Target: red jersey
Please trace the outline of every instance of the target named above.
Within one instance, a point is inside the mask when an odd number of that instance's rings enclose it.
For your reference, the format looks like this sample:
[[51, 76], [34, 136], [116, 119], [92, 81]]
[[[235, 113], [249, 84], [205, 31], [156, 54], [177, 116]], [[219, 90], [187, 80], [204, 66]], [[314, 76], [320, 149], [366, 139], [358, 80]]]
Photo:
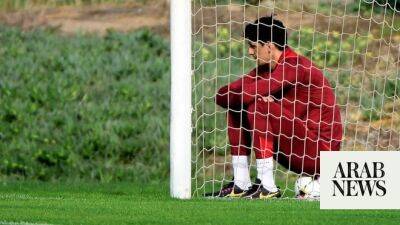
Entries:
[[339, 106], [336, 103], [334, 92], [328, 81], [324, 76], [321, 70], [314, 66], [310, 60], [303, 56], [299, 55], [287, 46], [277, 63], [275, 68], [271, 72], [267, 71], [260, 72], [257, 68], [253, 70], [248, 74], [233, 82], [219, 89], [215, 102], [223, 108], [242, 109], [254, 102], [258, 97], [273, 96], [281, 96], [280, 102], [283, 108], [292, 112], [294, 117], [301, 119], [306, 125], [309, 130], [315, 132], [321, 140], [326, 141], [326, 145], [322, 146], [323, 150], [339, 150], [342, 137], [342, 125]]

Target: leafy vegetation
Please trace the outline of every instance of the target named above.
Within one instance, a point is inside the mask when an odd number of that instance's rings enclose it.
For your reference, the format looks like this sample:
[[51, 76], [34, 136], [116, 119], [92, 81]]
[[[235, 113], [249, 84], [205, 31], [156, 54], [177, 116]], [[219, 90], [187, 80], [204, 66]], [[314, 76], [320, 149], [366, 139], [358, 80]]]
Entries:
[[69, 37], [61, 36], [50, 30], [37, 30], [30, 32], [23, 32], [17, 28], [0, 27], [0, 105], [0, 174], [3, 176], [44, 180], [63, 179], [93, 179], [108, 182], [112, 180], [133, 180], [166, 179], [168, 172], [169, 90], [170, 75], [169, 54], [169, 44], [162, 38], [146, 30], [125, 34], [110, 31], [103, 37], [84, 35]]
[[351, 66], [361, 60], [367, 50], [368, 41], [373, 40], [372, 34], [365, 36], [361, 36], [357, 34], [349, 34], [345, 35], [335, 31], [328, 33], [324, 33], [316, 32], [313, 28], [306, 27], [298, 31], [295, 31], [291, 36], [288, 44], [298, 50], [301, 54], [306, 56], [312, 60], [317, 65], [321, 68], [331, 67], [342, 68]]

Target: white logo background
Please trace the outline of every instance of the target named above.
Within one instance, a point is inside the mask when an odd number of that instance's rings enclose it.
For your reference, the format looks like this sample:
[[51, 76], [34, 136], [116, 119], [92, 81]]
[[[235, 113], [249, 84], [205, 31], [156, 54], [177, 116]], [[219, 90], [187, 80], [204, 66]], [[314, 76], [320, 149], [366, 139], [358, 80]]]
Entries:
[[[321, 174], [320, 181], [321, 188], [320, 205], [320, 209], [400, 209], [400, 151], [322, 151], [321, 153], [320, 170]], [[362, 197], [360, 193], [356, 196], [341, 196], [336, 188], [336, 196], [333, 196], [334, 188], [334, 184], [332, 180], [338, 180], [340, 184], [344, 180], [367, 180], [370, 178], [348, 178], [342, 179], [337, 174], [337, 178], [334, 178], [338, 168], [339, 162], [346, 166], [348, 162], [355, 162], [362, 167], [357, 170], [361, 172], [363, 163], [371, 165], [375, 162], [382, 162], [384, 165], [385, 176], [377, 179], [384, 180], [385, 184], [386, 194], [383, 196], [376, 195], [376, 186], [371, 197], [367, 191]], [[351, 191], [355, 193], [359, 190], [357, 186]], [[381, 194], [383, 192], [379, 189], [377, 193]], [[344, 167], [346, 173], [347, 175], [347, 167]]]

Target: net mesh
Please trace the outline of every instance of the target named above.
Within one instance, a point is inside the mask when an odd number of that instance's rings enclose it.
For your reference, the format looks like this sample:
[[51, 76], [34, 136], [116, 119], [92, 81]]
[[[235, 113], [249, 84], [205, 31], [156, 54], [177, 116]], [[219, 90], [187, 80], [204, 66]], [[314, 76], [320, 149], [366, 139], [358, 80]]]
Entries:
[[[232, 178], [232, 168], [230, 154], [230, 144], [227, 137], [228, 126], [226, 116], [227, 110], [216, 105], [214, 98], [219, 88], [239, 78], [256, 66], [256, 61], [247, 55], [247, 43], [243, 36], [244, 25], [262, 16], [273, 15], [284, 23], [289, 34], [288, 43], [291, 48], [310, 59], [327, 77], [335, 93], [337, 103], [340, 107], [343, 130], [341, 150], [352, 151], [376, 150], [383, 151], [400, 149], [400, 73], [399, 69], [400, 31], [400, 22], [399, 5], [394, 1], [368, 1], [310, 0], [296, 1], [292, 0], [274, 1], [235, 1], [193, 0], [192, 5], [192, 65], [193, 69], [192, 82], [192, 112], [192, 182], [194, 196], [203, 196], [206, 192], [219, 190], [223, 184]], [[286, 197], [293, 197], [294, 181], [298, 175], [275, 163], [275, 179]], [[255, 175], [254, 162], [254, 153], [250, 163], [251, 173]]]

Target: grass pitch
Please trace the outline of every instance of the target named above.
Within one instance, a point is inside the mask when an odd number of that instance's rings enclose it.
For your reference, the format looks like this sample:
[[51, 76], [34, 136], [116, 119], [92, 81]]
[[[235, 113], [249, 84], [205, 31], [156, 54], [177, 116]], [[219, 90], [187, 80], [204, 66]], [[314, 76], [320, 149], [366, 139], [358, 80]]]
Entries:
[[35, 183], [20, 182], [18, 183], [2, 183], [0, 187], [0, 224], [106, 224], [217, 224], [221, 225], [226, 224], [297, 224], [376, 224], [387, 225], [400, 223], [400, 210], [319, 210], [319, 202], [296, 201], [287, 199], [267, 201], [223, 200], [194, 199], [190, 200], [182, 200], [170, 199], [167, 182], [160, 185], [153, 184], [149, 185], [128, 183], [108, 184], [104, 185], [96, 184], [87, 184], [77, 183], [73, 184]]

